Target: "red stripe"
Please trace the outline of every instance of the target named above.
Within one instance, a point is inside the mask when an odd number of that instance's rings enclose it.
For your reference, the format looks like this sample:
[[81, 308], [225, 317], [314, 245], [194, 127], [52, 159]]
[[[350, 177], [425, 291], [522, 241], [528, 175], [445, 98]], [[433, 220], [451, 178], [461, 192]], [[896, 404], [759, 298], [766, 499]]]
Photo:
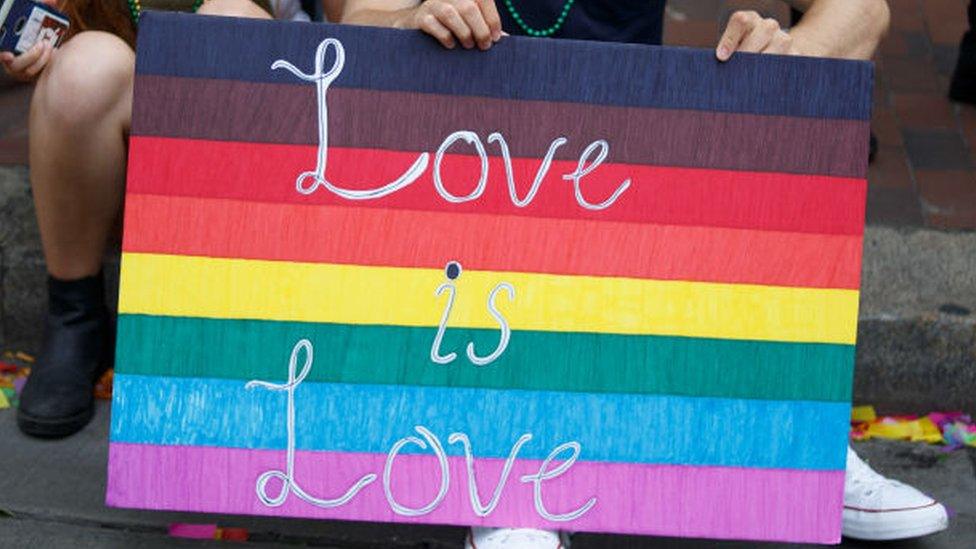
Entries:
[[127, 197], [124, 251], [290, 261], [434, 268], [442, 268], [447, 260], [456, 260], [469, 269], [759, 284], [804, 287], [859, 288], [861, 241], [859, 236], [771, 232], [751, 230], [638, 224], [370, 208], [278, 204], [131, 194]]
[[[573, 195], [572, 184], [560, 177], [575, 170], [577, 162], [555, 161], [533, 203], [521, 209], [510, 203], [502, 158], [491, 156], [487, 191], [477, 200], [461, 204], [448, 203], [435, 193], [430, 168], [409, 187], [380, 199], [354, 202], [358, 206], [466, 213], [491, 213], [538, 217], [759, 229], [764, 230], [861, 235], [863, 230], [866, 181], [862, 179], [776, 173], [693, 169], [604, 163], [583, 180], [584, 192], [591, 202], [603, 201], [626, 177], [634, 182], [613, 206], [597, 212], [581, 209]], [[242, 199], [249, 201], [312, 204], [350, 205], [350, 201], [337, 197], [323, 188], [308, 196], [295, 191], [294, 180], [301, 172], [315, 169], [316, 146], [191, 140], [151, 137], [132, 137], [128, 189], [135, 193]], [[394, 180], [416, 160], [417, 153], [364, 149], [329, 149], [328, 177], [338, 185], [353, 189], [351, 182], [360, 181], [358, 188], [376, 187]], [[456, 195], [468, 194], [477, 182], [480, 167], [476, 156], [448, 154], [441, 169], [446, 184]], [[540, 162], [535, 159], [514, 159], [513, 163], [519, 195], [524, 196]]]

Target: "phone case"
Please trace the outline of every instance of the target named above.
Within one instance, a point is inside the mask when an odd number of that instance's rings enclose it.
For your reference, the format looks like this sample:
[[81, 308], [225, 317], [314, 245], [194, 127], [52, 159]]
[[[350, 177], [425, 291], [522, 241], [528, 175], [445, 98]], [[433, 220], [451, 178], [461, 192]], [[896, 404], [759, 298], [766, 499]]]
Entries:
[[48, 6], [28, 0], [0, 0], [0, 46], [0, 50], [13, 52], [17, 54], [26, 52], [39, 40], [49, 40], [56, 47], [61, 43], [65, 36], [69, 27], [69, 21], [66, 15]]

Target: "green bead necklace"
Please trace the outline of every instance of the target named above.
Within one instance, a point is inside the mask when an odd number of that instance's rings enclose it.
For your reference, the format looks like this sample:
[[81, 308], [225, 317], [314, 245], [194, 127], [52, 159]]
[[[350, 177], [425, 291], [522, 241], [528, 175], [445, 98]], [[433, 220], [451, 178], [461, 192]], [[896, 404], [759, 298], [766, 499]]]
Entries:
[[[127, 0], [127, 2], [132, 19], [134, 23], [138, 24], [142, 11], [140, 0]], [[192, 12], [196, 12], [200, 7], [204, 0], [194, 0], [194, 4], [192, 6]]]
[[562, 27], [571, 8], [575, 0], [567, 0], [553, 25], [543, 30], [538, 30], [530, 27], [526, 24], [521, 16], [516, 10], [511, 0], [504, 0], [505, 5], [515, 21], [528, 35], [538, 37], [545, 37], [550, 36], [556, 32]]

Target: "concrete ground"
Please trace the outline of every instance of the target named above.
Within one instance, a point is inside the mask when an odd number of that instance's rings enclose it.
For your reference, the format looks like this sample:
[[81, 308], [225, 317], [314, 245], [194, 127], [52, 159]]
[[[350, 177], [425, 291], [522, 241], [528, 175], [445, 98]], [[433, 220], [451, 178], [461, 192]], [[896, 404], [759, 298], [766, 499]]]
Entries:
[[[0, 411], [0, 549], [36, 547], [47, 549], [88, 547], [109, 548], [218, 547], [226, 544], [169, 538], [165, 529], [172, 522], [215, 523], [225, 527], [245, 527], [251, 534], [251, 544], [261, 547], [311, 546], [348, 549], [385, 548], [461, 548], [465, 530], [453, 527], [403, 526], [364, 523], [276, 519], [111, 509], [104, 507], [109, 409], [103, 401], [93, 424], [77, 436], [56, 443], [27, 438], [17, 430], [13, 411]], [[962, 450], [946, 454], [940, 448], [915, 443], [873, 442], [856, 444], [857, 451], [879, 471], [912, 484], [946, 504], [955, 515], [947, 532], [908, 542], [877, 544], [845, 540], [841, 547], [870, 547], [880, 549], [973, 549], [976, 545], [976, 449]], [[574, 549], [646, 549], [657, 548], [696, 549], [700, 548], [741, 549], [756, 547], [800, 547], [804, 545], [746, 543], [580, 534], [574, 537]]]

